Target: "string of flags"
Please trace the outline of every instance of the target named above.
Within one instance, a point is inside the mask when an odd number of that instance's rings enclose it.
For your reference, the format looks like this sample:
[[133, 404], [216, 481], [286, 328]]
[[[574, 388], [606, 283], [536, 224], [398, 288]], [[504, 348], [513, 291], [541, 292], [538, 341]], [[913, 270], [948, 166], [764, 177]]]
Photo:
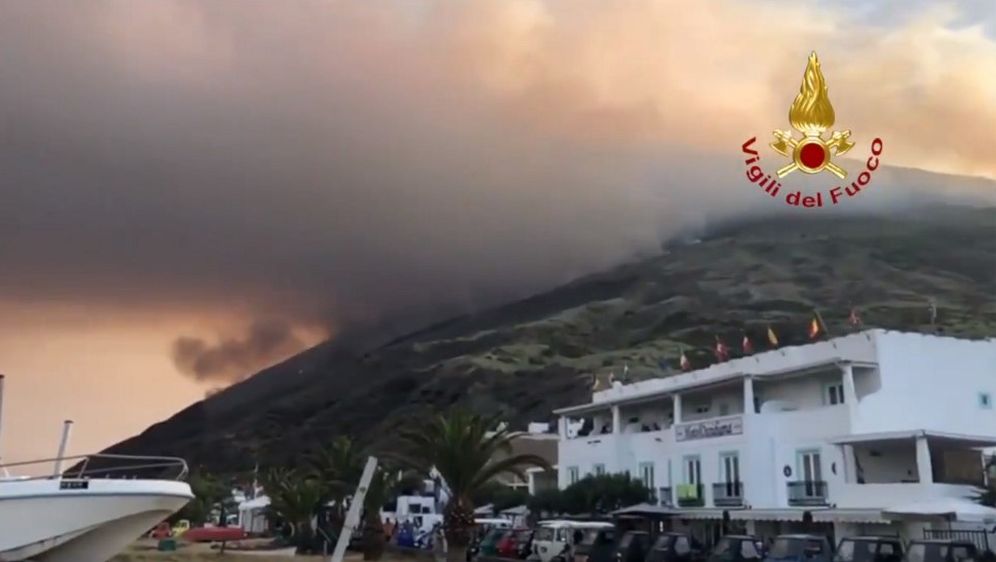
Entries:
[[[817, 340], [825, 336], [830, 336], [827, 326], [818, 310], [814, 310], [807, 327], [807, 336], [809, 340]], [[717, 362], [724, 362], [730, 359], [731, 354], [730, 349], [719, 335], [716, 335], [713, 353]], [[748, 333], [744, 332], [741, 342], [741, 356], [753, 355], [756, 350], [754, 342]], [[766, 329], [766, 337], [769, 350], [779, 348], [780, 342], [778, 335], [772, 326], [768, 325]], [[852, 306], [847, 321], [849, 326], [856, 329], [861, 328], [863, 323], [859, 309]], [[679, 358], [679, 365], [682, 371], [688, 371], [692, 369], [692, 363], [683, 346]], [[936, 309], [931, 300], [931, 322], [936, 316]]]
[[[819, 310], [814, 310], [807, 327], [807, 336], [809, 340], [814, 341], [830, 334]], [[729, 360], [731, 355], [730, 349], [719, 335], [715, 335], [715, 341], [713, 353], [717, 362], [724, 362]], [[864, 325], [860, 311], [857, 307], [852, 307], [847, 318], [847, 325], [855, 331], [861, 329]], [[745, 330], [741, 342], [741, 356], [747, 356], [755, 353], [755, 345], [749, 334]], [[767, 325], [766, 330], [768, 349], [776, 349], [781, 344], [778, 335], [772, 325]], [[682, 371], [689, 371], [693, 369], [693, 365], [684, 345], [680, 349], [679, 366]], [[929, 299], [928, 304], [929, 319], [931, 326], [935, 326], [937, 319], [937, 307], [934, 299]], [[608, 375], [608, 386], [612, 386], [615, 381], [614, 371]], [[659, 364], [664, 371], [671, 371], [666, 361], [662, 360]], [[600, 377], [596, 376], [593, 387], [596, 391], [600, 386]], [[625, 364], [623, 368], [624, 377], [628, 374], [629, 365]]]

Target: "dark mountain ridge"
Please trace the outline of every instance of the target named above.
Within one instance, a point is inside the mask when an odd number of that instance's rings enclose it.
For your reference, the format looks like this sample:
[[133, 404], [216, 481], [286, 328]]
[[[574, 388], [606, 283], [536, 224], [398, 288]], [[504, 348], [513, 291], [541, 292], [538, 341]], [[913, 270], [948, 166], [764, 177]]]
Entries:
[[[109, 450], [120, 453], [173, 454], [216, 470], [245, 470], [258, 460], [263, 464], [286, 463], [340, 433], [375, 442], [389, 441], [394, 429], [431, 411], [459, 405], [486, 412], [502, 412], [516, 425], [550, 418], [552, 409], [590, 399], [591, 373], [628, 370], [628, 377], [636, 379], [669, 375], [683, 347], [696, 367], [713, 362], [711, 350], [717, 335], [736, 351], [745, 332], [762, 348], [767, 325], [775, 328], [783, 346], [804, 343], [806, 327], [814, 309], [819, 309], [831, 332], [843, 333], [850, 308], [859, 306], [867, 326], [916, 331], [941, 330], [952, 336], [981, 337], [996, 335], [996, 216], [992, 208], [936, 207], [929, 212], [841, 217], [806, 216], [726, 223], [698, 240], [669, 243], [659, 255], [585, 277], [543, 293], [476, 313], [457, 316], [399, 337], [374, 330], [319, 345], [189, 407]], [[933, 298], [939, 311], [938, 326], [930, 326], [928, 302]]]

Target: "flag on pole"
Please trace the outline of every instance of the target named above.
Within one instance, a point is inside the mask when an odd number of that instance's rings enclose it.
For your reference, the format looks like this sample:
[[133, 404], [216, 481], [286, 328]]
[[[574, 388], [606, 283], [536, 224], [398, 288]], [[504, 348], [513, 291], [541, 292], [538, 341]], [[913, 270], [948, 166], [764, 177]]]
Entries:
[[743, 355], [749, 355], [754, 353], [753, 345], [748, 335], [745, 332], [742, 342]]
[[852, 308], [849, 318], [849, 324], [854, 327], [859, 327], [863, 324], [859, 313], [857, 308]]
[[729, 352], [727, 348], [718, 335], [714, 337], [716, 341], [715, 348], [715, 354], [717, 361], [722, 362], [728, 360], [729, 356]]
[[769, 343], [772, 347], [778, 347], [779, 341], [773, 329], [769, 326], [767, 330], [767, 335]]
[[682, 349], [680, 358], [679, 363], [680, 361], [680, 366], [683, 371], [687, 371], [691, 368], [691, 364], [685, 353], [683, 349]]

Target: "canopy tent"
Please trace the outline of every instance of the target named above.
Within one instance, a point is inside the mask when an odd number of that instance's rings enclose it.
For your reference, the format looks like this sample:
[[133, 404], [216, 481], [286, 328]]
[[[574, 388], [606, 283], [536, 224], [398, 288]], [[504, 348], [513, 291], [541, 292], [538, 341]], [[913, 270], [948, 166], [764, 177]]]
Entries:
[[269, 497], [265, 495], [261, 495], [255, 498], [241, 502], [238, 507], [239, 525], [246, 533], [252, 534], [266, 532], [268, 524], [266, 516], [266, 511], [271, 502]]
[[474, 516], [489, 516], [494, 515], [494, 508], [493, 504], [486, 504], [486, 505], [478, 507], [474, 509]]
[[883, 515], [891, 518], [924, 519], [941, 518], [951, 521], [973, 522], [980, 523], [991, 523], [996, 522], [996, 509], [964, 499], [950, 498], [941, 498], [933, 500], [907, 503], [883, 510]]

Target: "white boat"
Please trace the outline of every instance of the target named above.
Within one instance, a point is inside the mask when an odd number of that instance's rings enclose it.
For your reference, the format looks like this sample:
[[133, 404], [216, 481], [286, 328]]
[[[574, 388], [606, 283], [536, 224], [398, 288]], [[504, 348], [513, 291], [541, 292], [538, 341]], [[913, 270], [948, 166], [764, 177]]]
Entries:
[[[0, 470], [7, 475], [0, 478], [0, 560], [7, 562], [30, 560], [41, 562], [105, 562], [152, 528], [188, 503], [194, 497], [189, 485], [181, 480], [187, 475], [187, 465], [183, 459], [100, 454], [71, 457], [63, 456], [71, 422], [67, 422], [58, 456], [54, 459], [0, 464]], [[40, 468], [48, 468], [46, 476], [10, 476], [11, 471], [37, 473]], [[64, 463], [74, 465], [67, 471], [60, 470]], [[2, 375], [0, 375], [0, 400], [2, 400]]]

